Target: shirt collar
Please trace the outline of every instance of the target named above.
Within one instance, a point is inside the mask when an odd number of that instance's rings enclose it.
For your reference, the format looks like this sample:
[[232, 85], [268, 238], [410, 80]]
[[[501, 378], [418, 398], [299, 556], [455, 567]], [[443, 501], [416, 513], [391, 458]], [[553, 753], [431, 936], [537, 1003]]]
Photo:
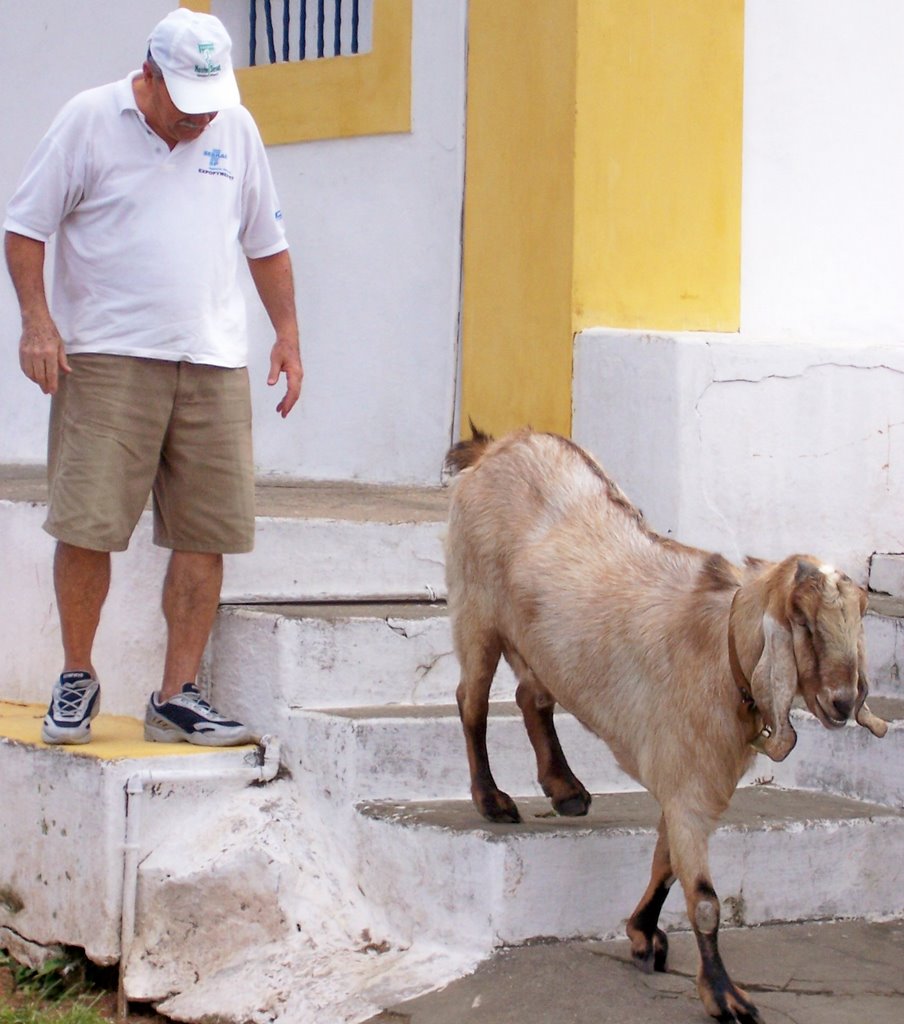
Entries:
[[138, 111], [138, 109], [133, 90], [133, 81], [142, 74], [141, 70], [129, 72], [127, 77], [116, 82], [115, 85], [115, 94], [118, 107], [121, 113], [127, 110], [133, 110]]

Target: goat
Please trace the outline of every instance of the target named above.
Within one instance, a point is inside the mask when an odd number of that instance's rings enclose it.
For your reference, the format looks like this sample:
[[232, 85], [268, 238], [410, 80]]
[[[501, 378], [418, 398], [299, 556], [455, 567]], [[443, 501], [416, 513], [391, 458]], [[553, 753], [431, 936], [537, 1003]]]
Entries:
[[592, 798], [565, 761], [552, 718], [556, 702], [609, 744], [621, 767], [655, 796], [662, 810], [649, 885], [626, 924], [634, 961], [645, 972], [666, 970], [667, 936], [657, 925], [663, 903], [676, 877], [681, 883], [700, 956], [696, 988], [709, 1015], [754, 1024], [762, 1019], [747, 993], [730, 980], [717, 947], [720, 907], [708, 866], [708, 838], [758, 749], [779, 762], [797, 742], [788, 713], [797, 694], [826, 729], [842, 727], [851, 717], [881, 737], [888, 725], [868, 711], [862, 621], [867, 596], [851, 579], [808, 555], [794, 555], [778, 563], [749, 560], [740, 568], [720, 556], [659, 536], [590, 455], [568, 439], [525, 429], [496, 441], [472, 427], [473, 439], [456, 444], [446, 455], [446, 467], [454, 476], [446, 544], [448, 605], [461, 676], [456, 694], [466, 742], [474, 804], [492, 822], [520, 822], [516, 803], [495, 785], [485, 743], [490, 687], [501, 655], [517, 678], [516, 699], [537, 758], [538, 780], [559, 815], [586, 815]]

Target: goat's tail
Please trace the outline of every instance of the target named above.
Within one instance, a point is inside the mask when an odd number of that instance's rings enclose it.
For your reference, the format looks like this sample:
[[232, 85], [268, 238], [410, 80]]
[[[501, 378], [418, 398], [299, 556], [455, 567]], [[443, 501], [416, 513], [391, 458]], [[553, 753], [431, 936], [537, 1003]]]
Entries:
[[458, 442], [447, 453], [444, 462], [444, 467], [447, 472], [453, 475], [476, 464], [482, 456], [486, 449], [493, 441], [493, 437], [481, 431], [474, 425], [473, 421], [469, 419], [471, 434], [471, 439]]

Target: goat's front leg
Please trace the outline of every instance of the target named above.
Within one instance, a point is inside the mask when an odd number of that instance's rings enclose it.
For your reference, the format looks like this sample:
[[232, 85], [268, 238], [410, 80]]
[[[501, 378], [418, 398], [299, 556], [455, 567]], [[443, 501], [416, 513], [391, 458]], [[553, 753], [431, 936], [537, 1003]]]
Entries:
[[457, 691], [457, 702], [464, 733], [470, 772], [472, 799], [479, 812], [489, 821], [504, 823], [519, 823], [521, 818], [515, 802], [497, 786], [491, 771], [486, 741], [490, 688], [501, 653], [501, 645], [494, 632], [482, 631], [463, 632], [460, 622], [456, 622], [456, 647], [461, 667], [461, 678]]
[[718, 946], [718, 932], [720, 921], [720, 903], [710, 878], [707, 850], [710, 827], [703, 816], [691, 815], [684, 811], [677, 813], [666, 813], [672, 862], [685, 892], [689, 919], [697, 941], [700, 957], [696, 988], [707, 1012], [718, 1020], [736, 1022], [740, 1024], [761, 1024], [762, 1018], [747, 992], [733, 983], [722, 961]]
[[655, 848], [649, 885], [638, 905], [627, 923], [627, 933], [630, 940], [633, 961], [644, 973], [665, 972], [668, 952], [668, 939], [666, 933], [657, 926], [663, 905], [675, 880], [675, 876], [672, 869], [666, 823], [664, 815], [660, 819], [658, 840]]
[[539, 783], [558, 814], [564, 816], [582, 816], [587, 814], [592, 797], [572, 771], [564, 755], [554, 724], [555, 701], [518, 656], [506, 654], [519, 680], [516, 692], [516, 700], [521, 711], [526, 729], [536, 757]]

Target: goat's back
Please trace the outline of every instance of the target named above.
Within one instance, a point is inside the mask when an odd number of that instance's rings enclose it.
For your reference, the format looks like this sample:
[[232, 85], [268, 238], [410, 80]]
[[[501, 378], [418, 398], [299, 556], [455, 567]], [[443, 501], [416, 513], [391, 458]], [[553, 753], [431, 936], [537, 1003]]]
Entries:
[[461, 528], [476, 533], [483, 519], [500, 526], [508, 537], [528, 538], [575, 517], [587, 522], [594, 521], [624, 533], [627, 538], [636, 533], [652, 537], [640, 513], [594, 460], [580, 447], [560, 436], [523, 430], [496, 441], [476, 431], [473, 440], [460, 443], [450, 450], [446, 462], [449, 468], [461, 474], [453, 489], [452, 516], [466, 521]]
[[655, 558], [654, 549], [664, 546], [671, 550], [691, 552], [656, 535], [648, 528], [642, 515], [591, 456], [571, 441], [555, 435], [523, 430], [497, 441], [476, 432], [474, 438], [452, 448], [446, 464], [460, 473], [453, 487], [447, 543], [447, 573], [454, 584], [461, 577], [476, 574], [483, 583], [512, 584], [512, 577], [491, 572], [539, 559], [554, 558], [558, 575], [574, 568], [582, 577], [590, 562], [598, 569], [610, 564], [623, 575], [628, 562], [642, 563]]

